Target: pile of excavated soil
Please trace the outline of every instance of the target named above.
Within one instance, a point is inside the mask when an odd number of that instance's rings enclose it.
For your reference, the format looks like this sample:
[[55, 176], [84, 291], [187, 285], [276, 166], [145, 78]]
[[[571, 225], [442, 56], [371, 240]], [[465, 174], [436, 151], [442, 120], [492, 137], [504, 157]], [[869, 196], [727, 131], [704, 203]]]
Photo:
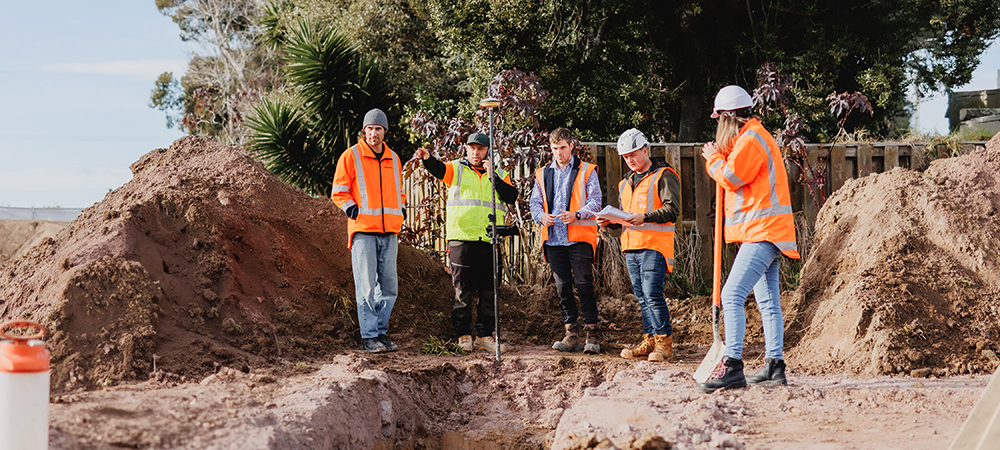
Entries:
[[844, 371], [861, 375], [904, 374], [919, 376], [988, 372], [997, 367], [1000, 301], [1000, 214], [1000, 134], [981, 149], [964, 156], [934, 161], [924, 173], [900, 169], [849, 181], [828, 200], [817, 217], [814, 248], [803, 269], [799, 288], [790, 296], [786, 306], [788, 362], [803, 370], [819, 373]]
[[36, 245], [44, 238], [54, 236], [67, 225], [66, 223], [46, 221], [26, 220], [0, 220], [0, 265], [23, 254]]
[[[349, 251], [346, 247], [346, 217], [328, 199], [312, 198], [278, 180], [250, 156], [209, 139], [190, 137], [178, 140], [168, 149], [153, 150], [131, 166], [133, 179], [84, 212], [76, 220], [53, 237], [46, 237], [24, 254], [6, 264], [0, 272], [0, 319], [33, 319], [49, 328], [47, 343], [52, 353], [52, 387], [54, 392], [148, 379], [155, 370], [183, 377], [198, 379], [224, 365], [246, 371], [263, 366], [281, 367], [355, 348], [359, 340]], [[419, 338], [447, 332], [446, 324], [434, 319], [437, 312], [450, 310], [450, 279], [438, 261], [409, 247], [401, 246], [398, 260], [400, 294], [389, 332]], [[419, 346], [419, 340], [402, 339], [400, 346]]]

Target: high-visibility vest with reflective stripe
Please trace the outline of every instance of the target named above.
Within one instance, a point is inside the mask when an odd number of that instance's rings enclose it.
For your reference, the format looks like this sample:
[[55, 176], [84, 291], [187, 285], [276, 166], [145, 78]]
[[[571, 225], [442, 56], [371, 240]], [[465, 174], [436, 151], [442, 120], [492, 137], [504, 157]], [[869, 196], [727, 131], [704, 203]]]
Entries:
[[[490, 241], [485, 228], [490, 224], [489, 215], [493, 213], [495, 206], [497, 213], [497, 223], [502, 225], [506, 206], [497, 195], [491, 196], [493, 189], [490, 178], [486, 173], [481, 174], [459, 161], [452, 161], [446, 164], [445, 174], [442, 179], [449, 188], [446, 204], [446, 236], [448, 240], [473, 241]], [[502, 170], [496, 170], [497, 174], [505, 181], [510, 183], [508, 174]]]
[[346, 212], [351, 206], [357, 205], [359, 209], [357, 219], [348, 219], [348, 247], [351, 247], [353, 235], [358, 232], [385, 233], [399, 233], [402, 224], [405, 196], [401, 189], [401, 163], [399, 157], [386, 146], [381, 160], [376, 160], [374, 151], [363, 141], [342, 153], [337, 163], [332, 189], [331, 197], [336, 205]]
[[[569, 199], [568, 211], [579, 211], [587, 202], [587, 182], [590, 176], [596, 175], [597, 167], [596, 165], [580, 161], [574, 157], [574, 162], [578, 162], [577, 167], [572, 168], [570, 175], [571, 191]], [[598, 228], [595, 218], [576, 220], [567, 226], [568, 240], [572, 242], [587, 242], [596, 250], [598, 235]], [[549, 198], [554, 198], [553, 186], [545, 184], [544, 167], [536, 170], [536, 180], [541, 188], [542, 206], [545, 213], [552, 214], [552, 208], [549, 202]], [[542, 242], [548, 241], [549, 227], [542, 226]], [[555, 162], [551, 162], [550, 169], [556, 171]]]
[[771, 135], [757, 119], [750, 119], [742, 128], [728, 157], [719, 153], [706, 160], [708, 174], [725, 188], [725, 203], [724, 234], [726, 243], [760, 242], [765, 241], [775, 244], [784, 255], [794, 259], [798, 259], [794, 219], [791, 205], [787, 174], [779, 148]]
[[[648, 249], [659, 251], [665, 258], [668, 268], [668, 272], [672, 272], [674, 261], [674, 242], [675, 224], [671, 222], [665, 223], [654, 223], [648, 222], [637, 226], [623, 226], [623, 231], [620, 238], [622, 251]], [[619, 182], [620, 202], [623, 210], [631, 214], [640, 213], [649, 213], [663, 207], [658, 188], [659, 180], [668, 169], [676, 176], [676, 172], [671, 167], [662, 167], [646, 175], [633, 189], [628, 182], [629, 176]]]

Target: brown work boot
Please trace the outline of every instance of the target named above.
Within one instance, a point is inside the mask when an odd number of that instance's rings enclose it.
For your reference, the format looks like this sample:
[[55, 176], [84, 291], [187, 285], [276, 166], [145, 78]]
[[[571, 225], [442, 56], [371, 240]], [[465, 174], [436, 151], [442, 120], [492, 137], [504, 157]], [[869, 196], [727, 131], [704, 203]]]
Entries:
[[[479, 337], [476, 341], [476, 348], [484, 350], [490, 353], [495, 353], [497, 343], [496, 339], [494, 335]], [[500, 342], [500, 348], [501, 352], [505, 352], [507, 350], [507, 346]]]
[[473, 352], [473, 337], [470, 335], [459, 336], [458, 343], [459, 347], [466, 352]]
[[634, 359], [645, 358], [653, 351], [655, 344], [652, 336], [644, 333], [642, 342], [633, 348], [631, 349], [623, 349], [621, 353], [621, 357], [629, 359]]
[[648, 356], [648, 361], [672, 362], [672, 335], [654, 335], [654, 349]]
[[587, 324], [586, 327], [587, 333], [586, 342], [584, 346], [584, 354], [600, 354], [600, 347], [598, 342], [599, 334], [600, 333], [598, 324]]
[[552, 346], [552, 348], [562, 352], [575, 352], [580, 350], [580, 340], [578, 334], [578, 326], [575, 322], [574, 324], [565, 324], [566, 333], [564, 338], [560, 341], [555, 342]]

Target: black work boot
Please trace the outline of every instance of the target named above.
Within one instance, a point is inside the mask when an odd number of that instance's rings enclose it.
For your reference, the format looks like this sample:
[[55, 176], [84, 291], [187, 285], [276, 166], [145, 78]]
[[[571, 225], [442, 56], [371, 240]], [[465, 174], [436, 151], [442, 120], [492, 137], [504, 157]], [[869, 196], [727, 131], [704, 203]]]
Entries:
[[706, 382], [699, 384], [698, 388], [701, 392], [708, 393], [712, 393], [721, 388], [730, 389], [743, 388], [747, 386], [747, 382], [743, 372], [743, 364], [742, 360], [723, 357], [710, 378]]
[[766, 358], [763, 367], [753, 375], [746, 377], [746, 381], [750, 384], [771, 386], [769, 385], [786, 385], [785, 366], [783, 359], [774, 359]]

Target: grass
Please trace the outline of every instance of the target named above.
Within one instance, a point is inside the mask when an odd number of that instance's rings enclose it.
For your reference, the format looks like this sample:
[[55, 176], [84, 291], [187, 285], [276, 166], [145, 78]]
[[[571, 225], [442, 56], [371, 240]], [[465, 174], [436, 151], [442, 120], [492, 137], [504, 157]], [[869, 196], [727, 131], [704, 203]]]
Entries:
[[468, 353], [461, 348], [460, 348], [456, 342], [442, 340], [433, 335], [431, 335], [428, 339], [422, 343], [422, 350], [424, 354], [443, 356], [449, 356], [464, 355]]

